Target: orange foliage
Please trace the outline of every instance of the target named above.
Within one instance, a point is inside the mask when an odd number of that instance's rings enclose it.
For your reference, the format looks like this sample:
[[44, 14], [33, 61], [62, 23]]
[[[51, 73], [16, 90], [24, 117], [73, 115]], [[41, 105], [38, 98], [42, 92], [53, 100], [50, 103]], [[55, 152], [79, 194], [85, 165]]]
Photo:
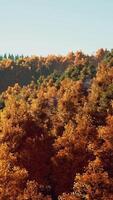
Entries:
[[[3, 200], [89, 200], [113, 200], [113, 69], [112, 62], [113, 58], [112, 53], [101, 49], [95, 56], [91, 56], [85, 55], [81, 52], [74, 53], [72, 52], [66, 56], [49, 56], [46, 58], [42, 57], [20, 58], [15, 64], [8, 60], [0, 61], [3, 65], [4, 70], [13, 70], [12, 65], [19, 65], [24, 70], [34, 71], [36, 70], [41, 73], [41, 69], [45, 73], [52, 75], [47, 78], [41, 77], [37, 84], [33, 82], [26, 86], [21, 87], [17, 82], [14, 87], [10, 87], [1, 94], [0, 107], [0, 199]], [[62, 74], [50, 74], [57, 68]], [[63, 72], [68, 66], [68, 71]], [[86, 88], [84, 85], [89, 81]]]

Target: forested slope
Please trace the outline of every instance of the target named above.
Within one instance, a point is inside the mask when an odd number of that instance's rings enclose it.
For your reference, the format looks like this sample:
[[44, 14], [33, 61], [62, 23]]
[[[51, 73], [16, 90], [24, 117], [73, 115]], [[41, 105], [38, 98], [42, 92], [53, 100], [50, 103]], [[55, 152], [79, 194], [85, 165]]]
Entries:
[[[89, 56], [79, 52], [70, 54], [66, 57], [49, 57], [49, 73], [41, 72], [47, 67], [47, 58], [44, 60], [45, 68], [37, 65], [35, 61], [33, 66], [33, 58], [25, 58], [26, 66], [23, 66], [23, 60], [21, 66], [18, 62], [18, 67], [22, 70], [33, 68], [38, 69], [46, 78], [42, 77], [27, 85], [27, 81], [20, 86], [16, 84], [12, 87], [8, 87], [8, 89], [1, 94], [0, 125], [0, 199], [3, 200], [88, 200], [113, 200], [113, 50], [109, 51], [101, 49], [93, 56]], [[11, 65], [6, 67], [6, 63], [10, 60], [2, 60], [1, 68], [4, 72], [16, 69], [14, 61]], [[56, 58], [57, 65], [53, 62]], [[27, 78], [23, 76], [23, 81]], [[12, 80], [10, 76], [8, 81]], [[4, 67], [2, 62], [5, 62]], [[52, 63], [50, 62], [52, 58]]]
[[38, 57], [34, 56], [28, 57], [19, 57], [19, 56], [16, 58], [9, 56], [8, 59], [5, 55], [0, 61], [0, 91], [3, 91], [7, 89], [9, 85], [10, 86], [14, 86], [15, 83], [17, 83], [21, 85], [21, 86], [26, 85], [27, 85], [32, 81], [34, 81], [36, 83], [40, 76], [42, 76], [46, 77], [55, 71], [59, 72], [60, 73], [65, 72], [63, 71], [71, 65], [74, 65], [75, 58], [75, 54], [74, 53], [70, 53], [66, 56], [58, 56], [50, 55], [47, 57]]

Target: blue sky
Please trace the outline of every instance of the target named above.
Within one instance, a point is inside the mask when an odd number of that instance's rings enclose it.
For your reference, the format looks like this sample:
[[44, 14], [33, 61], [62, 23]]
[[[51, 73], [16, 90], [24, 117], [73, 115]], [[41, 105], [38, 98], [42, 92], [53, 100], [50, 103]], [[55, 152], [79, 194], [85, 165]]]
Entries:
[[60, 54], [66, 54], [71, 51], [81, 50], [87, 53], [92, 53], [101, 47], [110, 49], [113, 48], [113, 0], [0, 0], [0, 54], [7, 53], [31, 55], [37, 55]]

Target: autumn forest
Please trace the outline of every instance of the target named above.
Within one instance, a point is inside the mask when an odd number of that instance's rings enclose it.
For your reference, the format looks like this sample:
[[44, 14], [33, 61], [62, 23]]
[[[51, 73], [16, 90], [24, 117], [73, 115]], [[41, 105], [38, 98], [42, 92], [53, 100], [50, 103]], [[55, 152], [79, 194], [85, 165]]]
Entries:
[[72, 52], [65, 56], [48, 55], [47, 57], [39, 56], [33, 56], [29, 57], [8, 55], [10, 56], [0, 56], [0, 200], [113, 200], [113, 50], [100, 49], [93, 55], [87, 55], [80, 51]]

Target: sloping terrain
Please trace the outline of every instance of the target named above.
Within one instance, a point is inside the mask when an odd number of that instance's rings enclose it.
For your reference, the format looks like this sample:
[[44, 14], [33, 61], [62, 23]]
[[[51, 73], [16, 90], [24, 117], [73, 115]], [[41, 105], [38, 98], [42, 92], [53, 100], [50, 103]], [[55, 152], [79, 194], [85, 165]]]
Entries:
[[[40, 58], [27, 58], [23, 58], [24, 61], [19, 60], [17, 67], [17, 62], [6, 60], [2, 60], [1, 71], [7, 72], [9, 76], [4, 84], [7, 84], [3, 87], [1, 84], [1, 91], [4, 90], [1, 94], [0, 99], [0, 199], [3, 200], [89, 200], [113, 200], [113, 50], [109, 51], [101, 49], [93, 56], [84, 55], [82, 52], [72, 53], [65, 57], [53, 57], [42, 59], [45, 64], [38, 66]], [[36, 71], [38, 69], [40, 72], [40, 79], [36, 74], [35, 81], [30, 83], [33, 74], [32, 70]], [[16, 74], [16, 69], [20, 70], [20, 75], [17, 83], [13, 73]], [[50, 72], [45, 73], [46, 67]], [[25, 76], [29, 71], [29, 77]], [[5, 66], [9, 61], [10, 65]], [[4, 77], [2, 73], [1, 79]], [[11, 87], [15, 82], [16, 84]], [[7, 90], [5, 90], [9, 86]]]

